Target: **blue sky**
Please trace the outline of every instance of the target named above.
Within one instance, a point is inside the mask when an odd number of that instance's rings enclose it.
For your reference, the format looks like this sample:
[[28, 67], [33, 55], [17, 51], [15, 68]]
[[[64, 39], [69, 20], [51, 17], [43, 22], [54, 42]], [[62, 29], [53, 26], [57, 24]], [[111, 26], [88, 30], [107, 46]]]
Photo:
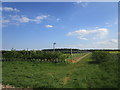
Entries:
[[117, 48], [118, 46], [118, 7], [118, 3], [116, 2], [105, 2], [102, 3], [98, 2], [55, 2], [34, 2], [36, 3], [30, 2], [22, 2], [14, 3], [10, 2], [12, 3], [3, 3], [2, 13], [3, 15], [3, 28], [2, 32], [3, 38], [3, 49], [9, 49], [13, 48], [18, 49], [24, 49], [28, 48], [31, 49], [35, 49], [52, 48], [52, 43], [56, 41], [56, 48], [80, 48], [84, 49], [89, 48]]

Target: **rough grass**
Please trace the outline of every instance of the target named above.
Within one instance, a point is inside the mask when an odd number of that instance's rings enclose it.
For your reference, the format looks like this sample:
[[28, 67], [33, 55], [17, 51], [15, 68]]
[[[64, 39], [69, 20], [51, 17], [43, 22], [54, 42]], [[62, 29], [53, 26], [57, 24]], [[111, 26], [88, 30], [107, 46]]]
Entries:
[[[23, 61], [25, 62], [17, 61], [6, 61], [2, 63], [3, 67], [3, 83], [4, 85], [8, 85], [8, 84], [12, 86], [24, 88], [99, 88], [103, 86], [101, 85], [108, 82], [101, 83], [104, 81], [104, 80], [99, 79], [101, 71], [98, 64], [92, 64], [88, 62], [94, 61], [91, 58], [91, 54], [84, 58], [79, 62], [74, 64], [70, 64], [48, 63], [37, 63], [29, 62]], [[107, 87], [109, 87], [108, 85]]]

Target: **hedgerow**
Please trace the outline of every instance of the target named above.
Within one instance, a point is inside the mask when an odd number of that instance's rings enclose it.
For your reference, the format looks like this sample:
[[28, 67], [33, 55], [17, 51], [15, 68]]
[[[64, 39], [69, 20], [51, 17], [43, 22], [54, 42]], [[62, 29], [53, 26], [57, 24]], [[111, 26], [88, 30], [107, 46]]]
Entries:
[[26, 51], [24, 50], [20, 51], [12, 50], [10, 51], [5, 51], [7, 52], [3, 53], [3, 57], [2, 55], [3, 59], [17, 59], [15, 60], [19, 59], [23, 59], [24, 61], [24, 59], [28, 60], [32, 59], [47, 60], [53, 61], [54, 60], [63, 60], [64, 61], [66, 57], [67, 59], [67, 55], [64, 55], [64, 54], [60, 52], [56, 52], [42, 51]]

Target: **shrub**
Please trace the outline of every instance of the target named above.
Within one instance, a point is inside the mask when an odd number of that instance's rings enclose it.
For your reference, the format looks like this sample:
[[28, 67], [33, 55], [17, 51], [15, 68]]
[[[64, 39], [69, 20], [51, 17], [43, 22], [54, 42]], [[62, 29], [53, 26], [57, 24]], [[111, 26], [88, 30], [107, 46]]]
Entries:
[[18, 59], [19, 58], [24, 60], [25, 59], [29, 60], [32, 59], [38, 59], [45, 60], [45, 59], [53, 61], [56, 60], [61, 60], [59, 61], [64, 60], [65, 60], [66, 57], [60, 52], [55, 52], [45, 51], [47, 52], [43, 51], [29, 51], [21, 50], [23, 51], [10, 50], [12, 51], [7, 51], [4, 53], [3, 54], [3, 58], [7, 59], [11, 59], [11, 60], [15, 58]]
[[92, 57], [96, 63], [100, 63], [105, 62], [111, 58], [108, 52], [104, 51], [95, 51], [92, 53]]
[[10, 50], [12, 51], [7, 51], [7, 52], [3, 54], [3, 58], [8, 58], [6, 59], [10, 58], [9, 59], [17, 58], [21, 58], [22, 56], [22, 54], [15, 50]]

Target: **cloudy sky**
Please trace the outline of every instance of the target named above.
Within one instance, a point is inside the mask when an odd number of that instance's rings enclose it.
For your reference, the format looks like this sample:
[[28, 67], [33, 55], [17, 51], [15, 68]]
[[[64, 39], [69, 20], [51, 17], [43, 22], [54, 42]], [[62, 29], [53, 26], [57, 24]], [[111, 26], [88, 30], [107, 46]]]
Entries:
[[2, 18], [2, 23], [3, 29], [2, 33], [3, 45], [3, 49], [9, 49], [13, 48], [18, 49], [24, 49], [28, 48], [31, 49], [35, 49], [52, 48], [52, 43], [56, 42], [56, 48], [78, 48], [82, 49], [91, 48], [98, 48], [96, 49], [103, 48], [117, 48], [118, 46], [118, 3], [116, 2], [86, 2], [37, 2], [33, 3], [33, 2], [29, 3], [31, 2], [6, 3], [4, 1], [2, 9], [0, 7], [0, 12], [1, 10], [3, 15]]

